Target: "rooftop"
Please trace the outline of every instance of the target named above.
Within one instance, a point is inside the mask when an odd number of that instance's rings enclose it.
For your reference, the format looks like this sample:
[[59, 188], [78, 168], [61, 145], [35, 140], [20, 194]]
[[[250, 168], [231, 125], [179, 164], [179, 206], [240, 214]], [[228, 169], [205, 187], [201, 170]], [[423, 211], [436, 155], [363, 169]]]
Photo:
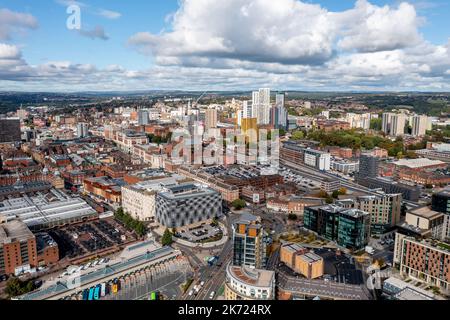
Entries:
[[409, 287], [408, 287], [394, 295], [395, 299], [400, 300], [420, 301], [421, 300], [434, 300], [433, 298], [420, 292], [413, 288]]
[[56, 189], [52, 189], [45, 193], [39, 193], [35, 196], [31, 197], [27, 195], [21, 197], [5, 200], [0, 203], [0, 220], [6, 221], [19, 220], [23, 222], [29, 227], [39, 226], [48, 224], [52, 224], [62, 220], [86, 217], [95, 215], [96, 211], [81, 198], [72, 198]]
[[288, 250], [289, 252], [294, 253], [304, 250], [305, 250], [305, 247], [301, 246], [300, 244], [294, 243], [288, 243], [286, 244], [285, 244], [281, 247], [285, 250]]
[[432, 166], [445, 165], [445, 162], [444, 162], [437, 160], [432, 160], [425, 158], [420, 158], [418, 159], [402, 159], [396, 162], [394, 162], [395, 165], [400, 166], [404, 166], [413, 169]]
[[16, 242], [22, 242], [34, 237], [33, 233], [29, 229], [26, 224], [20, 221], [11, 221], [11, 222], [0, 224], [0, 244], [6, 244]]
[[429, 207], [425, 206], [423, 207], [421, 207], [408, 211], [408, 214], [410, 214], [424, 218], [429, 219], [431, 219], [439, 217], [443, 215], [442, 213], [431, 210]]
[[307, 263], [312, 263], [320, 261], [324, 260], [323, 259], [323, 258], [311, 252], [304, 254], [298, 257]]
[[275, 275], [274, 271], [262, 270], [256, 269], [252, 269], [247, 267], [239, 266], [234, 266], [230, 264], [228, 267], [227, 273], [232, 277], [246, 284], [258, 287], [272, 287], [273, 283], [275, 279]]
[[178, 199], [182, 199], [196, 197], [202, 197], [210, 194], [217, 193], [216, 191], [208, 187], [201, 185], [191, 183], [179, 184], [181, 185], [171, 186], [167, 187], [164, 191], [159, 193], [159, 195], [167, 199], [173, 200]]
[[[132, 245], [137, 248], [126, 248], [121, 255], [107, 264], [98, 266], [94, 271], [88, 270], [80, 272], [80, 276], [68, 276], [51, 281], [47, 281], [40, 289], [34, 292], [18, 297], [19, 300], [39, 300], [50, 299], [53, 297], [67, 293], [70, 294], [74, 289], [90, 284], [100, 283], [105, 279], [110, 278], [117, 274], [159, 259], [168, 256], [178, 255], [179, 252], [169, 247], [161, 247], [152, 241], [147, 241]], [[144, 250], [139, 250], [139, 248], [144, 248]]]

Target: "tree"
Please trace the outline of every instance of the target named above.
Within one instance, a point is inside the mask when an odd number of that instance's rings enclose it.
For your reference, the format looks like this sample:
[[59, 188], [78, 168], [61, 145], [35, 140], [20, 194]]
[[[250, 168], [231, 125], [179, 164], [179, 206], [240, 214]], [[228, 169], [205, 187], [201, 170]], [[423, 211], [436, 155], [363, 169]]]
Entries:
[[322, 190], [317, 194], [317, 197], [325, 199], [330, 197], [329, 196], [329, 195], [326, 191]]
[[328, 204], [332, 204], [334, 201], [332, 197], [327, 197], [326, 200], [327, 205]]
[[288, 216], [288, 220], [295, 221], [298, 219], [297, 215], [293, 214], [289, 214]]
[[246, 202], [244, 200], [240, 199], [236, 199], [236, 200], [232, 202], [232, 205], [235, 210], [240, 210], [246, 207]]
[[375, 118], [377, 119], [372, 119], [370, 122], [370, 129], [378, 131], [381, 131], [382, 127], [382, 118]]
[[173, 242], [173, 236], [169, 229], [167, 228], [164, 233], [162, 238], [161, 242], [163, 246], [170, 246]]
[[5, 293], [7, 293], [9, 297], [14, 297], [25, 294], [31, 292], [36, 289], [36, 286], [35, 286], [33, 281], [24, 282], [17, 278], [11, 278], [7, 283], [5, 291]]
[[135, 228], [135, 230], [139, 237], [141, 237], [145, 235], [146, 231], [145, 225], [141, 222], [138, 222]]
[[305, 136], [303, 132], [301, 131], [295, 131], [292, 135], [291, 139], [294, 140], [300, 140], [304, 139]]
[[338, 190], [335, 190], [332, 194], [332, 198], [337, 199], [338, 199], [338, 198], [340, 194]]
[[348, 191], [345, 187], [343, 187], [339, 189], [339, 195], [346, 195]]

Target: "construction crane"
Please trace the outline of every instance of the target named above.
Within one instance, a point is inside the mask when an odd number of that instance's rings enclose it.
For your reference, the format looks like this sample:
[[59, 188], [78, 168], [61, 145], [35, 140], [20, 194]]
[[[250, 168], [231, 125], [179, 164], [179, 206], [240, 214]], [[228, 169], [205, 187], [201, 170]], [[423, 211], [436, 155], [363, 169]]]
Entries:
[[[207, 94], [207, 91], [206, 91], [192, 104], [191, 104], [191, 108], [192, 107], [198, 106], [197, 105], [202, 98]], [[192, 103], [193, 99], [191, 98], [190, 97], [187, 101], [189, 102], [187, 103], [191, 103]]]

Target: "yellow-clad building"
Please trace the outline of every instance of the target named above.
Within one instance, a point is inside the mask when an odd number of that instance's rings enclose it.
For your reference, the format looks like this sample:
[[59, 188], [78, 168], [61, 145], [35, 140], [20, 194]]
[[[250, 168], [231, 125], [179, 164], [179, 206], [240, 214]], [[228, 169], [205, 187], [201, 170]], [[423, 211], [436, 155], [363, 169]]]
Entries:
[[315, 254], [310, 252], [305, 254], [296, 256], [294, 270], [309, 279], [314, 279], [322, 277], [324, 273], [324, 262], [323, 258]]

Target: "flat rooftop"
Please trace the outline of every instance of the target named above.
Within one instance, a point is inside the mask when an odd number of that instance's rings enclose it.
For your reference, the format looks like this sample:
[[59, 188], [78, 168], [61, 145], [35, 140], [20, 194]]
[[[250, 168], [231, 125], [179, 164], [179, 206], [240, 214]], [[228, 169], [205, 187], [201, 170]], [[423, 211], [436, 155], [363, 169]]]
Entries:
[[165, 191], [159, 193], [159, 195], [167, 199], [172, 200], [192, 198], [201, 197], [208, 195], [217, 193], [216, 191], [204, 185], [202, 185], [187, 183], [189, 184], [182, 184], [166, 188]]
[[443, 215], [443, 213], [437, 212], [430, 209], [429, 207], [425, 206], [423, 207], [421, 207], [408, 211], [408, 214], [410, 214], [424, 218], [429, 219], [434, 219], [439, 217]]
[[27, 226], [27, 225], [20, 221], [11, 221], [11, 222], [0, 224], [0, 244], [6, 244], [15, 242], [19, 242], [26, 241], [31, 238], [35, 238], [33, 234]]
[[394, 165], [407, 167], [411, 169], [415, 169], [419, 168], [432, 166], [445, 165], [446, 163], [439, 160], [432, 160], [425, 158], [420, 158], [418, 159], [402, 159], [396, 162], [393, 163], [396, 164]]
[[243, 283], [258, 287], [271, 287], [275, 278], [275, 274], [274, 271], [263, 270], [257, 269], [253, 269], [241, 266], [234, 266], [230, 264], [227, 271], [230, 276], [238, 280]]
[[348, 209], [350, 210], [343, 211], [342, 214], [345, 215], [355, 218], [359, 218], [361, 217], [370, 215], [369, 213], [361, 210], [355, 209]]
[[395, 295], [395, 299], [400, 300], [420, 301], [421, 300], [436, 300], [431, 297], [420, 292], [411, 287], [407, 287]]

